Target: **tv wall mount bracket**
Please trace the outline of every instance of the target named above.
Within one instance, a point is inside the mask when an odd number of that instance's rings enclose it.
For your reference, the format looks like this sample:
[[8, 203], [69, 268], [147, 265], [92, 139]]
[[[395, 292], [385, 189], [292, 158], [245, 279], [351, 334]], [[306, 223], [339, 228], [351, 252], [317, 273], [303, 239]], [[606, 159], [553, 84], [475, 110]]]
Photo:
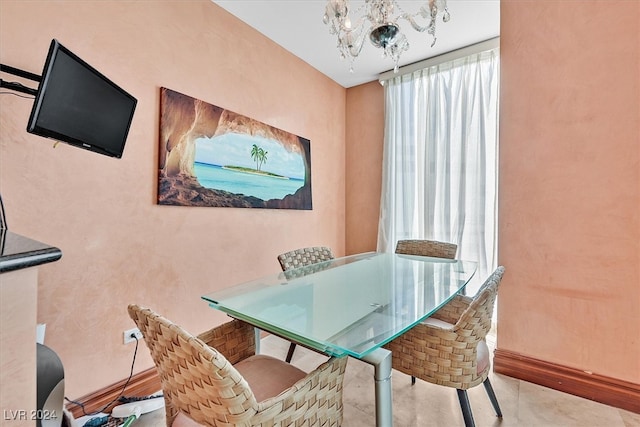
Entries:
[[[36, 74], [32, 73], [16, 68], [4, 64], [0, 64], [0, 71], [6, 73], [18, 76], [27, 79], [38, 82], [38, 84], [42, 80], [41, 76]], [[35, 89], [25, 86], [20, 83], [16, 82], [10, 82], [0, 79], [0, 87], [31, 95], [36, 96], [37, 92], [37, 88]]]

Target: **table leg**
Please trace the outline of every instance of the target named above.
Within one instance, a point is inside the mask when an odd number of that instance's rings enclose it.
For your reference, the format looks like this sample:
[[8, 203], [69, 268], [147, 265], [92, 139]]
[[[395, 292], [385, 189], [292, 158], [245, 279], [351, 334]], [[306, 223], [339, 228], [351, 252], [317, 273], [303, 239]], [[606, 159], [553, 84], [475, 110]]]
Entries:
[[392, 409], [392, 394], [391, 377], [392, 365], [391, 352], [383, 348], [378, 348], [360, 360], [362, 360], [374, 366], [375, 395], [376, 415], [376, 427], [391, 427], [393, 424]]

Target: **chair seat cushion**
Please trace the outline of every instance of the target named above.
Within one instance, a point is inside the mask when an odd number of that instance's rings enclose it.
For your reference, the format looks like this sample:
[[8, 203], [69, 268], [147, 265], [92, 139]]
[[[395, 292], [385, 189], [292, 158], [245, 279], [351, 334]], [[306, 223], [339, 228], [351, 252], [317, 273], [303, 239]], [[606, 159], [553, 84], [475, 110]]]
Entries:
[[453, 324], [437, 319], [430, 317], [425, 320], [421, 323], [437, 327], [443, 329], [451, 329], [455, 326]]
[[[248, 383], [258, 402], [277, 395], [289, 388], [296, 382], [307, 375], [305, 372], [288, 363], [270, 356], [264, 355], [254, 355], [233, 365]], [[172, 427], [194, 427], [201, 426], [183, 413], [179, 413], [173, 422]]]
[[[487, 369], [490, 363], [490, 353], [487, 345], [485, 340], [481, 340], [477, 346], [477, 372], [478, 374], [482, 373], [485, 369]], [[425, 324], [443, 329], [452, 329], [454, 325], [450, 323], [437, 319], [429, 317], [421, 323]]]
[[477, 371], [480, 375], [484, 370], [488, 368], [490, 364], [490, 352], [487, 345], [485, 340], [483, 340], [478, 343], [477, 348]]
[[248, 383], [255, 396], [257, 401], [260, 402], [270, 397], [276, 396], [293, 385], [293, 384], [307, 375], [305, 372], [288, 363], [270, 356], [264, 355], [255, 355], [241, 361], [234, 366]]

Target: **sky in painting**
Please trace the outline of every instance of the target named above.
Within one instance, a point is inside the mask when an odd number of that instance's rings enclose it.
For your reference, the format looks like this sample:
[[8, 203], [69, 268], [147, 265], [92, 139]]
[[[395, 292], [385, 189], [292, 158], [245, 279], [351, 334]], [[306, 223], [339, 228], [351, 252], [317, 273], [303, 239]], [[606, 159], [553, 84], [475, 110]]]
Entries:
[[261, 166], [262, 171], [273, 173], [291, 178], [304, 179], [305, 175], [304, 161], [300, 154], [289, 152], [283, 148], [281, 144], [273, 140], [244, 134], [229, 133], [211, 138], [200, 138], [196, 140], [196, 150], [195, 161], [220, 166], [237, 166], [251, 168], [256, 168], [256, 162], [251, 156], [252, 146], [255, 144], [267, 152], [267, 159]]

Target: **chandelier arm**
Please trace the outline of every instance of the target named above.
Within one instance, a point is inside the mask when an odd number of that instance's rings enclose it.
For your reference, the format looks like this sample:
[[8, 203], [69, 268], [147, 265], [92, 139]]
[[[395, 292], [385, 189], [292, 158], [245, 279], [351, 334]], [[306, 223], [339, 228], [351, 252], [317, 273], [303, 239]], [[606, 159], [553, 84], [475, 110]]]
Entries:
[[365, 29], [361, 27], [348, 31], [341, 31], [338, 35], [338, 47], [344, 56], [357, 57], [362, 50], [366, 36], [369, 32], [369, 28]]
[[354, 58], [358, 56], [361, 52], [364, 45], [364, 37], [359, 39], [356, 43], [350, 46], [349, 47], [349, 54]]
[[411, 25], [413, 29], [419, 32], [423, 32], [435, 27], [435, 17], [431, 17], [428, 24], [423, 26], [418, 23], [415, 19], [414, 16], [407, 13], [404, 14], [399, 17], [402, 18], [408, 21]]

